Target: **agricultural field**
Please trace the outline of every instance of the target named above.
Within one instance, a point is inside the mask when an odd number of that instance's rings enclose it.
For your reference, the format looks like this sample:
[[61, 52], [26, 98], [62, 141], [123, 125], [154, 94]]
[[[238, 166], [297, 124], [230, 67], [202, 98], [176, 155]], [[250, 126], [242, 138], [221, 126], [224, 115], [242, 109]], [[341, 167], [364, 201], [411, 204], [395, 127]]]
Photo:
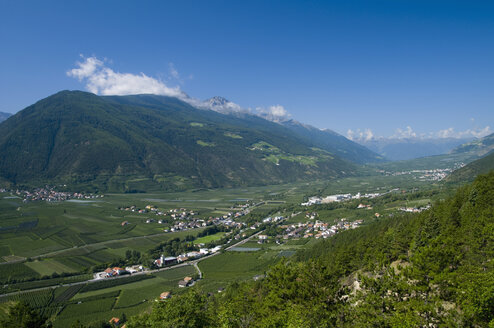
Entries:
[[223, 232], [218, 232], [218, 233], [211, 235], [206, 236], [198, 238], [193, 242], [196, 244], [206, 244], [220, 239], [226, 234]]
[[194, 266], [183, 266], [148, 275], [141, 275], [89, 284], [80, 284], [67, 287], [50, 288], [37, 291], [29, 291], [10, 296], [0, 296], [0, 316], [4, 315], [6, 307], [12, 302], [22, 300], [45, 315], [49, 316], [55, 327], [68, 327], [78, 319], [85, 324], [107, 321], [114, 316], [121, 317], [124, 312], [127, 317], [150, 308], [155, 299], [164, 291], [171, 291], [172, 295], [185, 291], [178, 287], [178, 281], [187, 276], [192, 276], [196, 274]]
[[[317, 212], [317, 219], [331, 224], [343, 218], [352, 221], [359, 219], [369, 222], [376, 219], [375, 212], [391, 216], [403, 206], [424, 206], [441, 198], [441, 194], [425, 194], [415, 197], [408, 197], [411, 188], [385, 200], [362, 200], [362, 202], [373, 206], [372, 210], [357, 208], [359, 200], [335, 206], [320, 205], [308, 207], [300, 205], [307, 197], [340, 193], [382, 192], [411, 185], [405, 176], [380, 176], [371, 173], [367, 177], [339, 179], [331, 182], [321, 181], [272, 186], [215, 190], [204, 189], [173, 193], [111, 194], [95, 201], [37, 202], [23, 203], [21, 199], [6, 193], [0, 194], [0, 229], [0, 245], [0, 278], [2, 294], [51, 286], [51, 289], [23, 292], [16, 295], [0, 296], [0, 317], [10, 302], [24, 300], [52, 319], [54, 327], [68, 327], [78, 318], [84, 324], [107, 321], [113, 316], [131, 316], [149, 309], [161, 292], [168, 291], [176, 294], [184, 291], [176, 284], [184, 277], [198, 274], [193, 266], [184, 266], [151, 274], [87, 284], [60, 287], [61, 284], [83, 282], [92, 278], [92, 270], [125, 257], [128, 251], [148, 252], [159, 244], [177, 237], [195, 236], [204, 228], [168, 233], [163, 232], [166, 224], [159, 224], [156, 214], [127, 211], [120, 209], [134, 205], [139, 209], [151, 204], [163, 211], [184, 208], [198, 213], [198, 217], [205, 218], [224, 215], [247, 203], [254, 204], [249, 215], [237, 219], [251, 224], [268, 216], [281, 215], [289, 219], [283, 224], [289, 224], [309, 221], [306, 213]], [[204, 277], [195, 284], [207, 292], [215, 292], [235, 281], [252, 279], [263, 274], [277, 261], [311, 245], [316, 239], [299, 239], [285, 240], [279, 246], [271, 236], [268, 242], [260, 244], [254, 239], [226, 252], [203, 260], [197, 263]], [[194, 239], [195, 244], [207, 243], [223, 238], [225, 231]], [[413, 181], [413, 188], [420, 188], [420, 182]], [[122, 221], [129, 221], [128, 225], [122, 226]], [[22, 260], [16, 263], [5, 263], [14, 260]], [[155, 219], [150, 223], [145, 223], [149, 219]]]

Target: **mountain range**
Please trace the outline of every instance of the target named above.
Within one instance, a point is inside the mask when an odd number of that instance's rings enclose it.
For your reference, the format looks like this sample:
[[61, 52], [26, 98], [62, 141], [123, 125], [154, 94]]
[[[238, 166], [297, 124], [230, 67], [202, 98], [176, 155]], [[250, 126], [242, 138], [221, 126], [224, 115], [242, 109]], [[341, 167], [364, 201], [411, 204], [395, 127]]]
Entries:
[[355, 141], [371, 150], [392, 161], [407, 160], [423, 157], [445, 154], [451, 152], [454, 148], [469, 142], [474, 138], [372, 138], [370, 139], [360, 139]]
[[[196, 108], [176, 98], [151, 95], [119, 96], [101, 96], [79, 91], [63, 91], [39, 101], [14, 115], [0, 124], [0, 178], [4, 183], [17, 184], [63, 183], [87, 188], [119, 191], [174, 190], [195, 187], [223, 187], [266, 184], [335, 177], [356, 174], [357, 164], [380, 161], [382, 157], [332, 131], [324, 131], [292, 121], [284, 124], [275, 123], [245, 112], [238, 112], [234, 115], [225, 115], [212, 110]], [[229, 106], [218, 96], [211, 101], [214, 106]]]
[[460, 146], [456, 148], [451, 152], [453, 155], [467, 153], [476, 153], [480, 158], [455, 171], [447, 178], [446, 182], [456, 182], [473, 181], [478, 174], [485, 174], [494, 169], [494, 132], [493, 134]]
[[0, 122], [4, 121], [5, 120], [11, 116], [12, 116], [12, 114], [3, 112], [0, 112]]

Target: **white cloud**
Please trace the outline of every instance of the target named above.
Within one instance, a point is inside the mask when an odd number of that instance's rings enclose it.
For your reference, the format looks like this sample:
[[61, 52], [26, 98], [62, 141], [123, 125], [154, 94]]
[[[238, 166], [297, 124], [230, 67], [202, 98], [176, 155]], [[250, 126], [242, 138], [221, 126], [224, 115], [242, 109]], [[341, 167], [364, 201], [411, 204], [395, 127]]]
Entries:
[[416, 138], [417, 136], [417, 135], [410, 126], [407, 126], [405, 130], [400, 129], [402, 128], [397, 128], [394, 135], [389, 138], [396, 138], [400, 139], [407, 138]]
[[460, 131], [456, 132], [454, 128], [451, 127], [447, 129], [441, 130], [437, 132], [436, 132], [435, 136], [439, 138], [468, 138], [470, 137], [481, 138], [488, 135], [492, 133], [490, 126], [486, 126], [483, 128], [479, 128], [469, 129], [462, 131]]
[[267, 108], [264, 108], [260, 107], [256, 108], [258, 115], [272, 121], [279, 122], [286, 120], [290, 118], [291, 114], [290, 115], [283, 106], [278, 104], [279, 105], [274, 105]]
[[[117, 72], [107, 66], [107, 60], [101, 60], [95, 57], [85, 57], [81, 55], [82, 60], [76, 63], [76, 67], [67, 71], [67, 75], [76, 79], [85, 84], [86, 89], [91, 92], [100, 95], [118, 95], [151, 94], [175, 97], [195, 107], [203, 109], [208, 109], [224, 113], [233, 113], [238, 112], [251, 113], [251, 109], [244, 109], [239, 105], [220, 97], [215, 97], [205, 101], [189, 97], [179, 86], [171, 87], [161, 80], [148, 76], [141, 72], [140, 74], [124, 73]], [[266, 109], [262, 108], [257, 109], [258, 115], [272, 121], [279, 122], [289, 118], [290, 114], [280, 105], [274, 105]], [[174, 80], [181, 84], [184, 82], [174, 64], [170, 62], [169, 67], [169, 76], [167, 83]], [[192, 74], [187, 79], [193, 79]]]
[[374, 139], [375, 138], [374, 134], [371, 129], [366, 128], [368, 129], [362, 130], [358, 129], [355, 131], [348, 129], [347, 134], [347, 138], [353, 141], [369, 141]]
[[81, 56], [84, 61], [75, 63], [77, 67], [68, 71], [67, 75], [75, 78], [84, 83], [89, 91], [96, 94], [107, 95], [153, 94], [162, 95], [184, 99], [188, 97], [181, 91], [179, 87], [170, 87], [161, 81], [146, 75], [144, 73], [136, 74], [116, 72], [105, 65], [105, 62], [93, 57], [85, 58]]
[[169, 63], [169, 67], [170, 75], [174, 78], [178, 80], [180, 80], [180, 75], [175, 67], [173, 63]]
[[365, 129], [363, 130], [359, 129], [355, 130], [349, 129], [347, 131], [347, 138], [353, 141], [364, 142], [372, 140], [383, 139], [435, 139], [454, 138], [458, 139], [477, 138], [481, 138], [493, 133], [489, 125], [482, 128], [474, 128], [461, 131], [457, 131], [452, 127], [433, 132], [417, 134], [409, 125], [405, 129], [397, 128], [392, 136], [386, 137], [374, 135], [371, 129]]

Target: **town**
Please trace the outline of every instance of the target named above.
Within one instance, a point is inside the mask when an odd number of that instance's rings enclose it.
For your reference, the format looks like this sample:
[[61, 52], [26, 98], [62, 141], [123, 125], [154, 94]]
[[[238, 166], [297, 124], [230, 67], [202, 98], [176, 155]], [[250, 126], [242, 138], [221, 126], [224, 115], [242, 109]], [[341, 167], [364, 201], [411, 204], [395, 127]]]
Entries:
[[345, 194], [340, 194], [330, 195], [325, 197], [321, 197], [315, 196], [309, 198], [307, 202], [300, 203], [303, 206], [308, 206], [318, 204], [325, 204], [335, 202], [351, 201], [350, 200], [366, 198], [370, 199], [374, 198], [390, 193], [400, 191], [396, 188], [384, 193], [371, 193], [361, 194], [360, 192], [354, 195], [350, 194], [351, 193]]
[[35, 201], [58, 202], [70, 200], [93, 200], [98, 198], [102, 198], [105, 196], [102, 194], [88, 194], [77, 192], [63, 192], [55, 190], [55, 188], [50, 186], [46, 186], [43, 188], [37, 188], [32, 191], [24, 190], [9, 190], [4, 188], [0, 189], [0, 193], [4, 193], [9, 192], [16, 197], [22, 198], [24, 203]]

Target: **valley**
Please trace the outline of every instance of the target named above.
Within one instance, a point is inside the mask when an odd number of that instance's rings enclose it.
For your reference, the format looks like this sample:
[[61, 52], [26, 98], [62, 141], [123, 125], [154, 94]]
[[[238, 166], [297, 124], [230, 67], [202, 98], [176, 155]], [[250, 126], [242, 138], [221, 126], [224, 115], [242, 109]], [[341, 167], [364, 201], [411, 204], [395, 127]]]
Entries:
[[[173, 298], [185, 292], [177, 283], [187, 275], [197, 279], [195, 286], [205, 292], [217, 294], [233, 283], [263, 278], [272, 265], [305, 249], [310, 249], [320, 239], [330, 238], [336, 233], [402, 214], [404, 208], [427, 206], [447, 196], [440, 182], [425, 181], [417, 178], [421, 174], [386, 174], [372, 168], [364, 176], [343, 178], [332, 181], [317, 181], [255, 187], [223, 189], [199, 189], [183, 192], [151, 193], [101, 193], [76, 195], [81, 199], [71, 199], [68, 192], [58, 192], [54, 186], [49, 191], [25, 192], [18, 190], [4, 190], [0, 195], [2, 226], [8, 225], [16, 228], [3, 230], [0, 242], [1, 255], [0, 276], [3, 286], [1, 290], [0, 307], [4, 309], [15, 300], [25, 300], [51, 319], [55, 327], [64, 327], [77, 320], [90, 325], [106, 322], [113, 317], [129, 317], [150, 309], [154, 301], [164, 292], [170, 292]], [[222, 249], [212, 255], [159, 269], [153, 262], [161, 255], [176, 257], [194, 249], [193, 243]], [[300, 204], [317, 195], [322, 197], [338, 193], [375, 193], [381, 196], [306, 206]], [[95, 274], [109, 267], [127, 267], [142, 264], [144, 272], [93, 281]], [[201, 236], [212, 227], [224, 230]], [[174, 239], [174, 249], [166, 247]], [[43, 197], [39, 195], [55, 195], [60, 198]]]

